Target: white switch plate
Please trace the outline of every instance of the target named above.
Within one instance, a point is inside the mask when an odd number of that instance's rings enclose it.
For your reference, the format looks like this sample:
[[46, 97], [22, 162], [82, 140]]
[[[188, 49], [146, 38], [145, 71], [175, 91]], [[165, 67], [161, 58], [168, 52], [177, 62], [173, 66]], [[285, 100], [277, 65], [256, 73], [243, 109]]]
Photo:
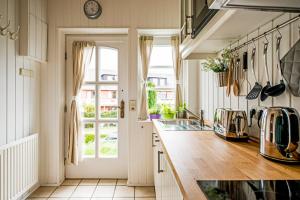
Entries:
[[136, 109], [136, 100], [130, 100], [129, 103], [129, 111], [135, 111]]

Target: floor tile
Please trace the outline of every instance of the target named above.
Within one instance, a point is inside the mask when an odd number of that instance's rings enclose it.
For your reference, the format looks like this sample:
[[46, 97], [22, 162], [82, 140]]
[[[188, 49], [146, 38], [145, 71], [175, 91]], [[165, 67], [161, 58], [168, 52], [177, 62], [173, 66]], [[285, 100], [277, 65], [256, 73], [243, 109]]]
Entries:
[[135, 197], [155, 197], [155, 192], [154, 187], [135, 187]]
[[45, 198], [50, 197], [50, 196], [56, 188], [57, 187], [40, 187], [30, 195], [30, 198], [35, 197], [35, 198], [38, 197], [43, 197]]
[[127, 179], [118, 179], [117, 181], [117, 185], [127, 185]]
[[91, 200], [114, 200], [111, 198], [91, 198]]
[[79, 184], [81, 180], [79, 179], [67, 179], [60, 185], [65, 186], [75, 186], [79, 185]]
[[56, 189], [50, 197], [70, 197], [76, 188], [76, 186], [60, 186], [60, 187]]
[[48, 198], [28, 198], [25, 200], [48, 200]]
[[113, 198], [113, 200], [136, 200], [133, 198]]
[[135, 200], [156, 200], [156, 198], [135, 198]]
[[99, 183], [97, 184], [100, 185], [114, 185], [112, 186], [116, 185], [116, 181], [118, 180], [114, 179], [100, 179]]
[[110, 197], [112, 198], [114, 194], [115, 188], [115, 186], [97, 186], [97, 187], [93, 195], [93, 197]]
[[80, 198], [74, 198], [72, 197], [67, 200], [90, 200], [90, 198], [84, 198], [78, 197]]
[[82, 186], [96, 186], [98, 184], [99, 180], [100, 179], [83, 179], [80, 183], [79, 185]]
[[81, 197], [79, 198], [84, 197], [91, 198], [95, 190], [96, 186], [78, 186], [73, 193], [71, 197], [73, 198], [74, 197]]
[[134, 187], [122, 186], [116, 186], [115, 194], [114, 197], [134, 197]]
[[52, 198], [52, 197], [47, 200], [69, 200], [69, 198]]

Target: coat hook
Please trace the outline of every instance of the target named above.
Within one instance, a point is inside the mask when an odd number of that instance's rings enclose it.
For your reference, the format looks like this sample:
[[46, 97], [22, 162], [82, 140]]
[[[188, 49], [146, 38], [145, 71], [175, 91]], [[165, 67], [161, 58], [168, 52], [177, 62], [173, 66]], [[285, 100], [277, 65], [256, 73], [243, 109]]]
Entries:
[[18, 26], [16, 31], [14, 32], [8, 31], [9, 37], [11, 40], [17, 40], [18, 38], [18, 34], [20, 30], [20, 26]]
[[9, 20], [6, 26], [2, 27], [0, 25], [0, 35], [5, 36], [8, 34], [8, 30], [7, 32], [9, 25], [10, 27], [10, 20]]

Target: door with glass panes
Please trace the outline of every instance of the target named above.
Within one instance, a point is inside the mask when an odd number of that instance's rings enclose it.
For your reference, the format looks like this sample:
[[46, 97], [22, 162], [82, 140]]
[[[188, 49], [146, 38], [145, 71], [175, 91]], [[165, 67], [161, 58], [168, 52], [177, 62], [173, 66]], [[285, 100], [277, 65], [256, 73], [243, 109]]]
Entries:
[[[79, 96], [77, 99], [81, 120], [81, 140], [79, 141], [80, 159], [79, 165], [66, 165], [66, 178], [127, 178], [127, 142], [128, 122], [127, 117], [128, 113], [127, 106], [127, 79], [128, 75], [127, 64], [127, 36], [110, 36], [88, 37], [68, 36], [66, 44], [67, 45], [66, 82], [67, 104], [69, 109], [72, 98], [72, 43], [76, 40], [85, 40], [96, 41], [96, 47], [93, 52], [91, 59], [86, 61], [84, 80]], [[66, 127], [66, 149], [67, 147], [67, 131], [68, 127]], [[69, 114], [67, 111], [66, 119], [67, 123]], [[124, 115], [120, 113], [124, 110]]]

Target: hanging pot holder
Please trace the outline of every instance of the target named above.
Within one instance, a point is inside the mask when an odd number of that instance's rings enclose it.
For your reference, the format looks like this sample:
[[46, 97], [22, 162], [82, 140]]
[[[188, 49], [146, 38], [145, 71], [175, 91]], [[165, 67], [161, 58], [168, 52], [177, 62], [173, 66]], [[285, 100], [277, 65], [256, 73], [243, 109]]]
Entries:
[[290, 91], [294, 96], [299, 97], [300, 97], [300, 41], [299, 39], [296, 43], [281, 60], [280, 63], [281, 71]]

